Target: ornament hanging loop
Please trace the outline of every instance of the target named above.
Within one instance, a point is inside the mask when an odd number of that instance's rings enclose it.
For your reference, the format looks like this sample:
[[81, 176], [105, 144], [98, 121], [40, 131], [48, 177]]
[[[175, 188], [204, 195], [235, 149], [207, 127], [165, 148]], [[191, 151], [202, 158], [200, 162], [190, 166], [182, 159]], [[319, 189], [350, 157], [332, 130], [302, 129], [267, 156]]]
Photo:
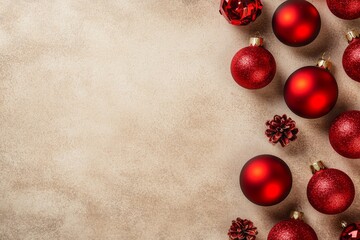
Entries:
[[346, 221], [341, 221], [341, 224], [342, 228], [346, 228], [348, 224]]
[[348, 41], [349, 44], [352, 40], [353, 40], [360, 37], [360, 35], [358, 31], [354, 30], [350, 30], [345, 34], [347, 35], [345, 35]]
[[323, 68], [330, 71], [332, 67], [332, 64], [330, 60], [330, 55], [327, 60], [326, 58], [325, 60], [326, 52], [324, 52], [321, 58], [322, 59], [319, 59], [316, 66], [319, 67]]
[[297, 220], [303, 220], [304, 214], [303, 212], [297, 211], [292, 211], [290, 214], [290, 218]]
[[264, 39], [261, 37], [255, 36], [257, 37], [251, 37], [249, 41], [249, 46], [263, 46], [264, 42]]
[[310, 167], [313, 174], [314, 174], [319, 171], [325, 169], [326, 169], [326, 167], [323, 163], [322, 161], [318, 161], [314, 163], [313, 163]]

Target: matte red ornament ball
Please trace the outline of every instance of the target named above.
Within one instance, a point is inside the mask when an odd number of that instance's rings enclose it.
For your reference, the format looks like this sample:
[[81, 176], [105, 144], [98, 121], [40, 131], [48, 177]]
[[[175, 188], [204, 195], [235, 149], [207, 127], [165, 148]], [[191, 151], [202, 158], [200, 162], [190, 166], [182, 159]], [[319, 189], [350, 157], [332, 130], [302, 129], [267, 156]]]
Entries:
[[330, 127], [329, 134], [329, 138], [331, 145], [334, 149], [337, 152], [341, 155], [347, 158], [354, 158], [352, 159], [360, 158], [360, 111], [346, 111], [338, 116], [332, 123]]
[[359, 18], [360, 18], [360, 1], [358, 0], [327, 0], [327, 4], [331, 12], [336, 16], [342, 19], [349, 20], [353, 20]]
[[258, 205], [267, 206], [275, 205], [285, 199], [291, 191], [292, 183], [292, 175], [290, 170], [286, 163], [278, 157], [271, 155], [259, 155], [249, 160], [242, 169], [240, 175], [240, 187], [245, 196], [252, 202]]
[[304, 46], [310, 43], [315, 40], [319, 33], [321, 28], [321, 20], [320, 15], [317, 9], [310, 3], [306, 1], [302, 0], [288, 0], [283, 3], [278, 7], [273, 16], [272, 23], [273, 31], [276, 36], [279, 40], [285, 44], [293, 47], [297, 47]]
[[338, 88], [336, 80], [328, 70], [321, 67], [309, 66], [298, 69], [288, 78], [284, 87], [284, 98], [287, 105], [291, 111], [301, 117], [310, 119], [322, 117], [323, 116], [330, 112], [335, 105], [338, 97]]
[[340, 240], [359, 240], [360, 238], [360, 222], [356, 223], [355, 223], [347, 225], [344, 229], [340, 236]]
[[[343, 55], [342, 62], [345, 71], [350, 78], [358, 82], [360, 82], [360, 38], [354, 38], [354, 39], [350, 41], [350, 43], [345, 50]], [[358, 0], [359, 6], [360, 4], [360, 0]], [[359, 10], [359, 15], [360, 13], [360, 8]]]
[[278, 223], [270, 230], [267, 240], [318, 240], [317, 236], [314, 230], [307, 224], [306, 223], [299, 219], [288, 219], [290, 220], [285, 220]]
[[350, 207], [354, 199], [355, 195], [355, 188], [353, 183], [349, 176], [345, 173], [337, 169], [325, 168], [314, 173], [308, 184], [307, 189], [307, 196], [310, 203], [316, 210], [322, 213], [327, 214], [338, 214], [343, 212]]
[[[231, 63], [231, 73], [235, 81], [241, 86], [248, 89], [257, 89], [262, 88], [268, 85], [273, 79], [275, 75], [276, 71], [276, 63], [274, 58], [272, 54], [259, 43], [259, 46], [253, 45], [240, 49], [234, 56]], [[259, 41], [262, 41], [262, 39], [258, 37]]]

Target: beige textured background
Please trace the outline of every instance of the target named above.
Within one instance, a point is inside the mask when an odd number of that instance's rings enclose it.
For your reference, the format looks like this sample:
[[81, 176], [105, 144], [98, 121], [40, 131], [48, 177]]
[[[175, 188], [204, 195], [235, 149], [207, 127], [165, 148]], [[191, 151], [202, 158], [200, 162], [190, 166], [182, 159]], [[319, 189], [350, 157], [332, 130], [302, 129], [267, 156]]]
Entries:
[[[258, 239], [264, 240], [272, 226], [281, 219], [287, 218], [289, 211], [297, 207], [305, 212], [307, 222], [315, 228], [320, 240], [335, 240], [340, 233], [339, 220], [344, 219], [350, 222], [360, 220], [360, 160], [349, 160], [341, 157], [332, 150], [327, 138], [327, 129], [331, 120], [344, 109], [360, 109], [360, 84], [348, 79], [341, 66], [341, 56], [347, 44], [343, 36], [348, 27], [360, 27], [360, 21], [343, 21], [333, 16], [327, 8], [324, 0], [311, 1], [320, 11], [323, 23], [320, 35], [311, 45], [301, 48], [291, 48], [283, 45], [272, 35], [271, 16], [281, 0], [264, 0], [264, 12], [254, 24], [242, 28], [229, 25], [218, 12], [219, 0], [145, 0], [0, 0], [0, 11], [0, 239], [146, 239], [150, 240], [179, 239], [225, 239], [231, 220], [239, 216], [253, 220], [259, 229]], [[282, 98], [282, 87], [288, 75], [301, 66], [314, 64], [325, 50], [332, 57], [340, 90], [338, 105], [330, 114], [318, 120], [301, 119], [290, 112]], [[239, 171], [248, 159], [262, 153], [274, 154], [284, 159], [293, 171], [294, 185], [289, 197], [279, 205], [265, 208], [250, 203], [241, 193], [238, 182]], [[357, 196], [351, 208], [342, 215], [326, 216], [315, 211], [306, 200], [306, 185], [311, 175], [308, 167], [309, 163], [321, 159], [328, 165], [346, 171], [356, 183]], [[266, 39], [266, 47], [274, 54], [278, 65], [276, 78], [267, 88], [256, 91], [248, 91], [237, 86], [230, 75], [229, 66], [232, 57], [237, 50], [247, 45], [249, 36], [259, 30]], [[285, 149], [269, 144], [264, 136], [264, 122], [275, 114], [287, 113], [297, 121], [300, 129], [299, 140]]]

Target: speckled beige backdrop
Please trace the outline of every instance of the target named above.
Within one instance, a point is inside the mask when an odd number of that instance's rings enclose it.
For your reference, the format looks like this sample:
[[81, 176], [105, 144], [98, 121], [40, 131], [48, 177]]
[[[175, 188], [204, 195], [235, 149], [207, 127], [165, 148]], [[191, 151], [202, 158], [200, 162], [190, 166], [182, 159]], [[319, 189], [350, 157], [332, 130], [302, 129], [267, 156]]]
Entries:
[[[270, 22], [272, 14], [282, 0], [264, 0], [264, 12], [254, 24], [242, 28], [229, 25], [218, 12], [219, 0], [133, 0], [0, 0], [0, 239], [114, 239], [181, 240], [188, 239], [225, 240], [230, 221], [239, 216], [253, 220], [259, 229], [258, 239], [265, 240], [269, 230], [279, 220], [287, 218], [290, 210], [298, 208], [305, 212], [307, 222], [315, 228], [320, 240], [335, 240], [340, 232], [339, 221], [344, 219], [350, 222], [360, 220], [360, 160], [349, 160], [341, 157], [332, 150], [327, 138], [327, 129], [331, 120], [344, 109], [360, 109], [360, 84], [348, 79], [341, 66], [342, 53], [347, 45], [343, 33], [350, 27], [360, 27], [360, 21], [343, 21], [333, 16], [326, 7], [325, 0], [310, 0], [320, 11], [323, 23], [320, 35], [311, 45], [301, 48], [292, 48], [282, 45], [273, 35]], [[329, 115], [317, 120], [301, 119], [290, 112], [282, 99], [282, 87], [288, 75], [301, 66], [314, 64], [324, 51], [330, 54], [335, 65], [334, 73], [338, 81], [340, 94], [336, 107]], [[274, 154], [284, 159], [293, 171], [294, 185], [289, 197], [279, 205], [271, 207], [259, 207], [249, 202], [241, 193], [238, 182], [239, 171], [248, 159], [262, 153]], [[311, 175], [308, 167], [309, 163], [321, 159], [329, 166], [346, 171], [356, 183], [357, 196], [351, 208], [343, 214], [336, 216], [326, 216], [315, 211], [306, 200], [306, 185]], [[248, 91], [235, 84], [230, 74], [229, 64], [234, 52], [247, 45], [249, 36], [258, 30], [266, 38], [266, 46], [275, 56], [278, 66], [276, 77], [267, 88], [256, 91]], [[297, 121], [300, 129], [299, 140], [285, 149], [269, 144], [264, 136], [264, 122], [275, 114], [287, 113]]]

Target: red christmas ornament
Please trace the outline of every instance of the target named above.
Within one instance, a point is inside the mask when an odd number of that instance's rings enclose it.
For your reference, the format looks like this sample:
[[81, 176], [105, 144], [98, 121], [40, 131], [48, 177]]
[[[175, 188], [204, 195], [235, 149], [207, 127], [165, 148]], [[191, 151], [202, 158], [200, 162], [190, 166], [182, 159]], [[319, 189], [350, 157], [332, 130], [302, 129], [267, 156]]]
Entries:
[[256, 20], [256, 19], [261, 13], [262, 8], [263, 6], [260, 0], [221, 0], [219, 13], [220, 12], [230, 24], [237, 25], [246, 25]]
[[339, 170], [335, 169], [329, 169], [325, 167], [323, 163], [320, 161], [310, 166], [314, 174], [310, 180], [307, 187], [307, 196], [310, 203], [316, 210], [322, 213], [327, 214], [336, 214], [344, 212], [352, 203], [354, 199], [355, 195], [355, 188], [353, 183], [349, 176], [343, 172]]
[[346, 222], [342, 222], [343, 230], [343, 231], [340, 236], [340, 240], [359, 240], [360, 238], [360, 222], [351, 224], [348, 225]]
[[[349, 77], [358, 82], [360, 82], [360, 37], [358, 32], [356, 31], [350, 31], [346, 34], [349, 44], [348, 46], [345, 50], [342, 60], [343, 66], [345, 71]], [[360, 1], [358, 1], [359, 6], [360, 5]], [[360, 15], [360, 11], [359, 9], [359, 13]]]
[[356, 19], [360, 17], [360, 1], [358, 0], [327, 0], [327, 4], [331, 12], [336, 16], [342, 19], [349, 20], [351, 20]]
[[288, 78], [284, 88], [284, 98], [289, 108], [297, 115], [306, 118], [318, 118], [327, 114], [335, 106], [338, 96], [338, 87], [335, 79], [329, 70], [332, 64], [328, 61], [321, 59], [316, 66], [309, 66], [301, 68], [296, 71]]
[[286, 198], [290, 191], [292, 186], [292, 177], [290, 169], [285, 162], [276, 156], [268, 155], [259, 155], [249, 160], [242, 169], [240, 176], [240, 186], [243, 193], [251, 202], [263, 206], [269, 206], [277, 204]]
[[270, 231], [267, 240], [316, 240], [318, 239], [316, 234], [314, 230], [307, 224], [302, 220], [303, 214], [302, 212], [293, 211], [291, 215], [291, 219], [282, 221], [276, 224]]
[[274, 33], [279, 40], [285, 44], [293, 47], [297, 47], [304, 46], [312, 42], [316, 38], [320, 31], [321, 26], [321, 22], [320, 15], [316, 8], [310, 3], [306, 1], [302, 0], [288, 0], [281, 4], [274, 13], [272, 21], [272, 25]]
[[263, 43], [263, 39], [258, 37], [250, 39], [250, 46], [243, 48], [236, 53], [232, 60], [231, 65], [231, 72], [234, 79], [239, 85], [245, 88], [250, 89], [257, 89], [262, 88], [269, 84], [275, 76], [276, 70], [276, 63], [274, 58], [269, 51], [262, 47]]
[[329, 139], [332, 146], [336, 152], [345, 157], [350, 158], [360, 158], [360, 111], [348, 111], [339, 115], [332, 123], [329, 132]]

